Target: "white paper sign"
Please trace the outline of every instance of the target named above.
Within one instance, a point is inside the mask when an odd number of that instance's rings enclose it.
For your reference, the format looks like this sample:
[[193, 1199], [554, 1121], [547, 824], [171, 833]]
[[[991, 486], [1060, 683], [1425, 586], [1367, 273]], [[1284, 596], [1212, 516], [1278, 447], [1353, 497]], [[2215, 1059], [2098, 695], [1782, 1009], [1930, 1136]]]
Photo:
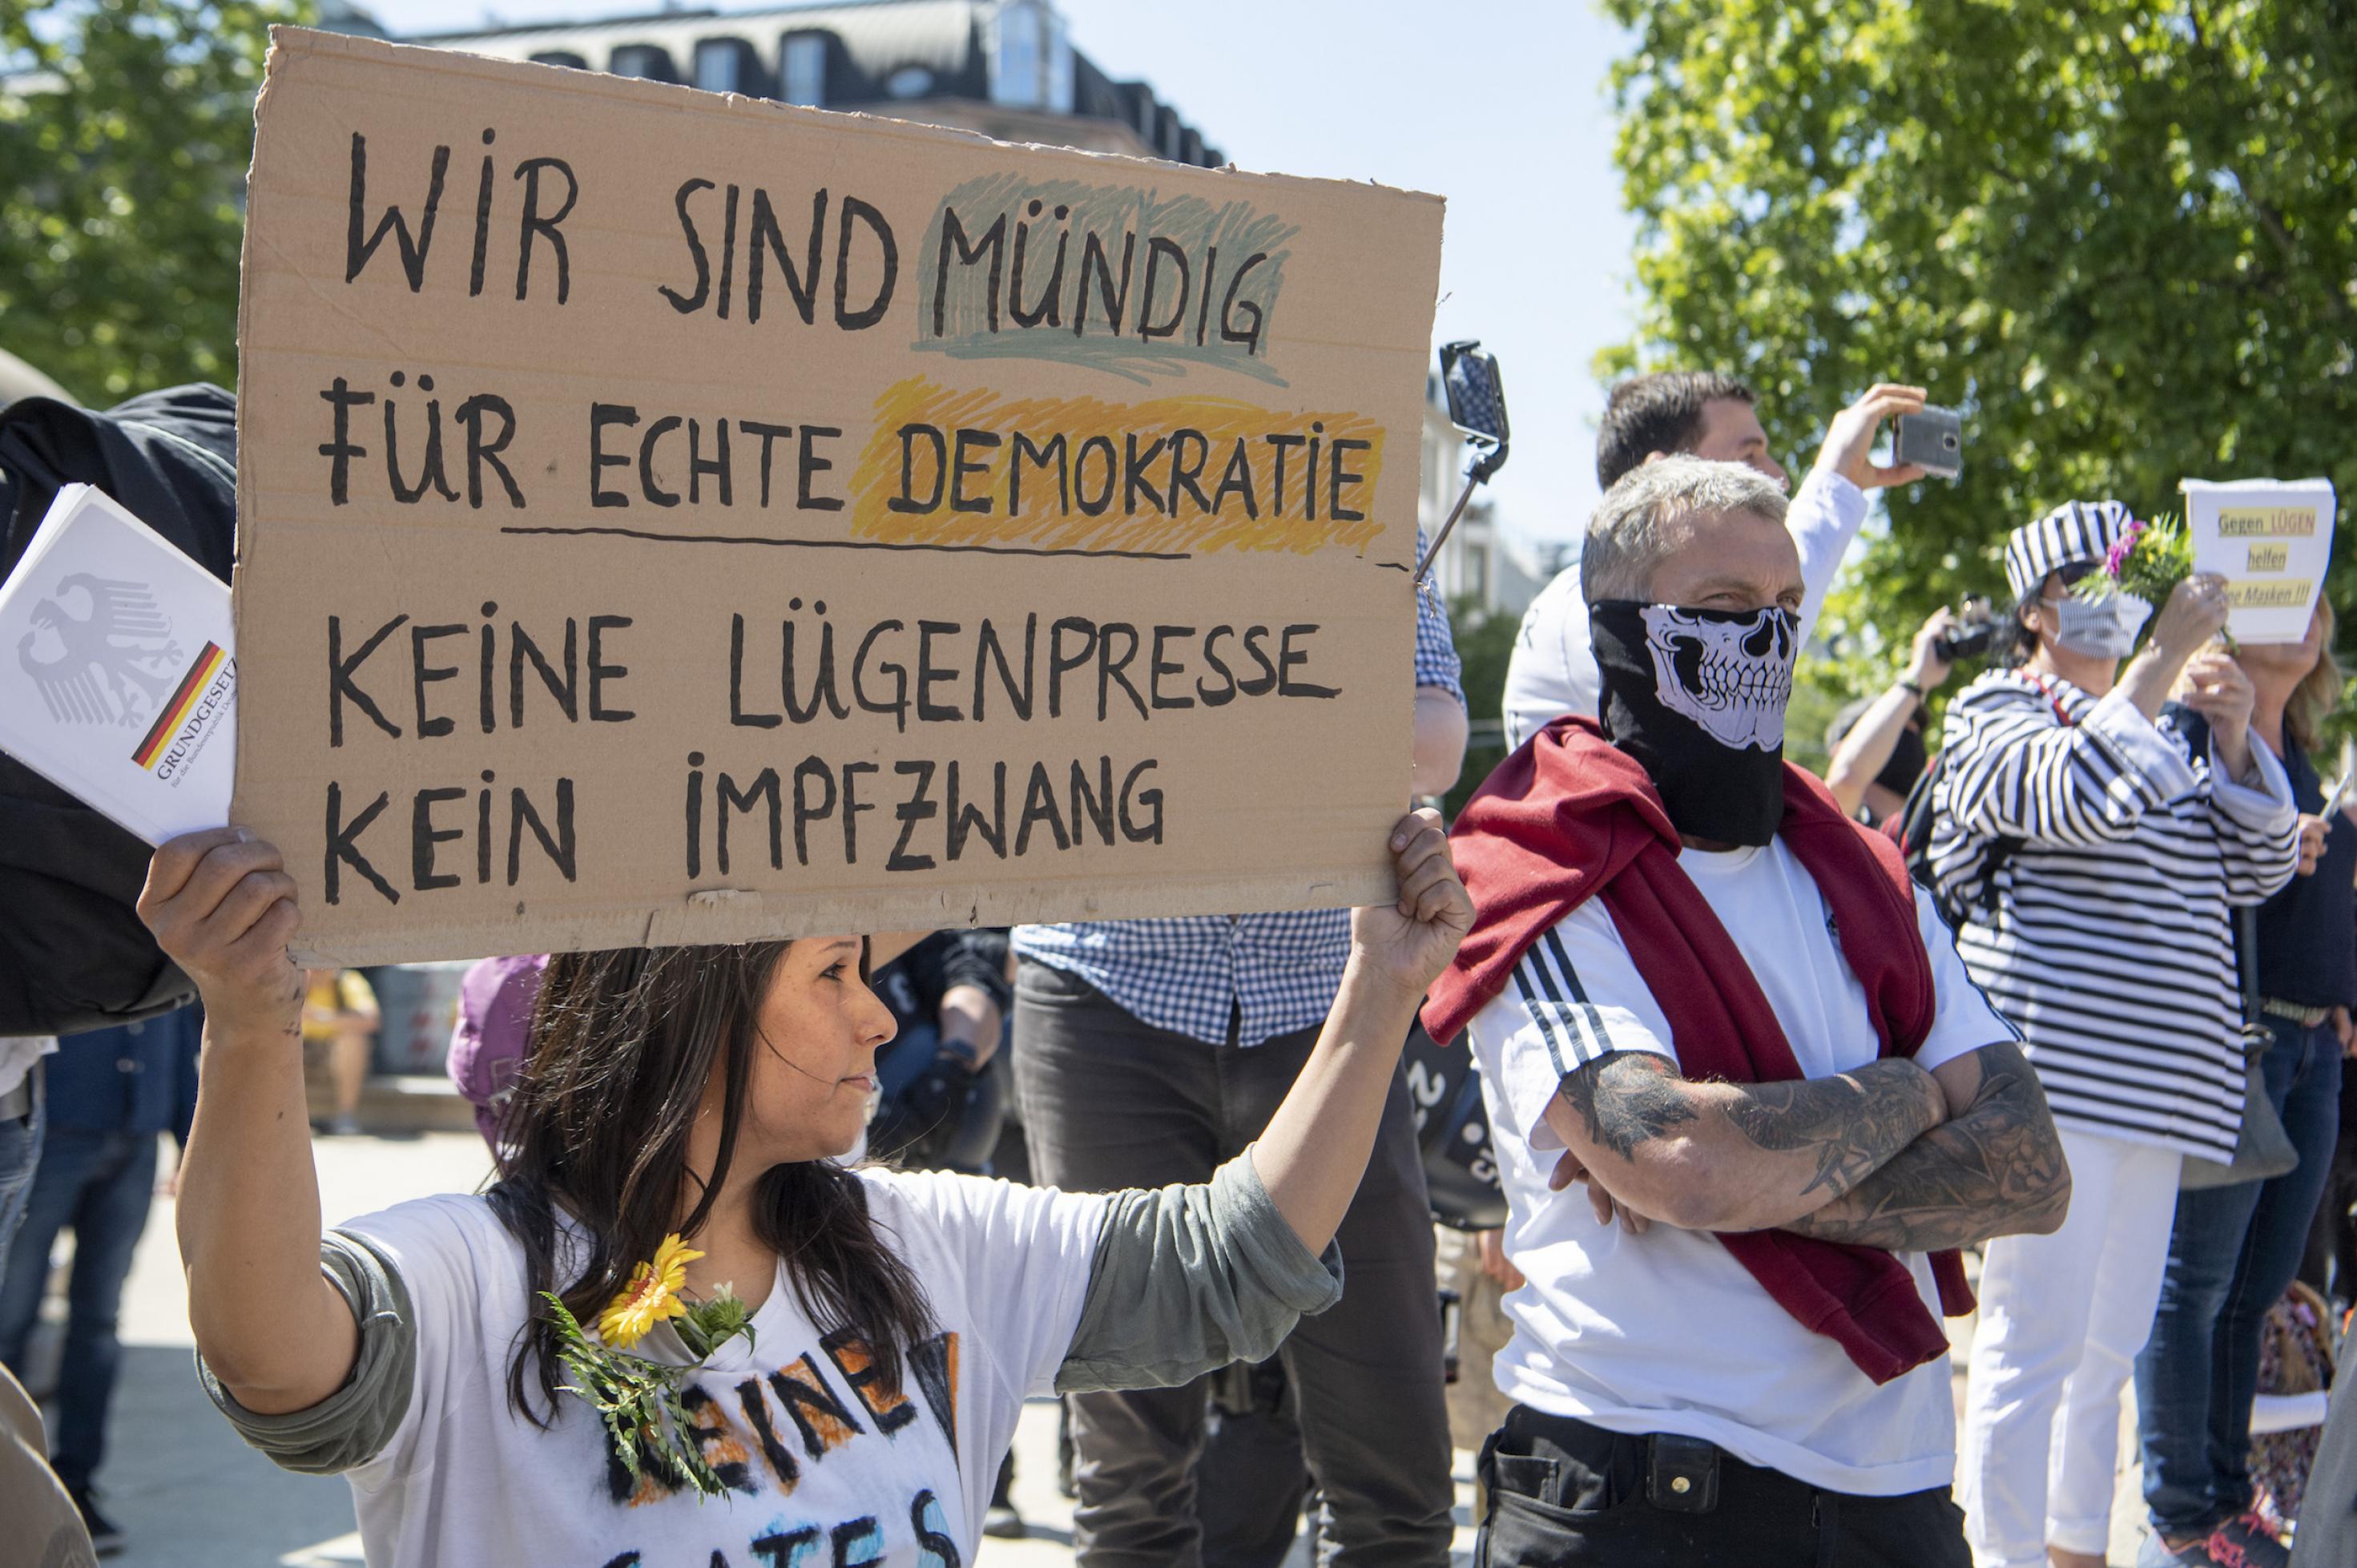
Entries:
[[232, 655], [231, 589], [111, 499], [85, 484], [62, 487], [18, 565], [0, 588], [0, 748], [151, 843], [228, 822], [233, 779], [236, 664]]
[[2302, 640], [2325, 578], [2337, 512], [2334, 490], [2328, 480], [2319, 478], [2293, 481], [2255, 479], [2224, 482], [2182, 479], [2196, 572], [2214, 572], [2226, 577], [2231, 607], [2227, 630], [2239, 643], [2284, 643]]

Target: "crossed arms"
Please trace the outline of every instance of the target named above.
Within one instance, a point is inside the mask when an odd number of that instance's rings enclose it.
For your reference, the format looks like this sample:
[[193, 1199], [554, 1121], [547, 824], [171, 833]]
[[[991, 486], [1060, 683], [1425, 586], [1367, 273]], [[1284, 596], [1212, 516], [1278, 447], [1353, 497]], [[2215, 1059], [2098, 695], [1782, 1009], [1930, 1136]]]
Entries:
[[1657, 1220], [1682, 1229], [1735, 1231], [1780, 1229], [1830, 1240], [1905, 1251], [1943, 1250], [2007, 1234], [2053, 1232], [2067, 1211], [2071, 1177], [2040, 1088], [2017, 1045], [2001, 1041], [1925, 1071], [1906, 1058], [1883, 1058], [1831, 1078], [1749, 1085], [1684, 1079], [1666, 1058], [1645, 1052], [1616, 1052], [1566, 1074], [1544, 1118], [1567, 1148], [1552, 1185], [1587, 1180], [1601, 1219], [1617, 1210], [1633, 1230]]

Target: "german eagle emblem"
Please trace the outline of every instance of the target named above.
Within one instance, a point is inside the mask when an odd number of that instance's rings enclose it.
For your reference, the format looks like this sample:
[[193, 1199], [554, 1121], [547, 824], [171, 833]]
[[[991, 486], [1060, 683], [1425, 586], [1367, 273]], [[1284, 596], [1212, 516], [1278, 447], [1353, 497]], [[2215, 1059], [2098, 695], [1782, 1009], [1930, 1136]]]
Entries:
[[171, 635], [171, 623], [145, 585], [77, 573], [59, 578], [50, 596], [36, 602], [30, 616], [34, 628], [17, 641], [17, 661], [38, 688], [54, 722], [128, 726], [149, 722], [174, 688], [183, 652]]

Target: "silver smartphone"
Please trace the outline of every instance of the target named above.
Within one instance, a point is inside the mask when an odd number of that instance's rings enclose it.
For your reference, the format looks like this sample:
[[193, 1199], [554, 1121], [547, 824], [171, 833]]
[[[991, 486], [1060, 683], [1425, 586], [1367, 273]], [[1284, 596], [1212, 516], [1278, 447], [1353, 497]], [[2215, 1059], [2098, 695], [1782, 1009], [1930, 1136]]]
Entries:
[[1930, 473], [1953, 481], [1961, 476], [1961, 418], [1955, 411], [1928, 405], [1919, 413], [1900, 415], [1896, 422], [1893, 463], [1920, 466]]

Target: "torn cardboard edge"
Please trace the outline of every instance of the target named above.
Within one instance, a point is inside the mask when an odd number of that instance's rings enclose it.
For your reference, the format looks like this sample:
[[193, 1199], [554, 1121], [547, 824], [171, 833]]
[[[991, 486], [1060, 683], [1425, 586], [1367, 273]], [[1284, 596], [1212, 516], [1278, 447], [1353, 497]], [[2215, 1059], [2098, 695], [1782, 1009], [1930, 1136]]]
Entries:
[[1031, 156], [1070, 159], [1091, 164], [1183, 170], [1186, 174], [1330, 190], [1371, 191], [1446, 206], [1444, 195], [1378, 182], [1249, 169], [1232, 163], [1212, 169], [1138, 155], [1050, 144], [1006, 142], [974, 130], [866, 113], [799, 105], [737, 93], [714, 93], [683, 84], [615, 76], [543, 61], [520, 61], [418, 44], [390, 41], [285, 24], [273, 24], [256, 108], [257, 116], [273, 81], [306, 50], [381, 59], [398, 66], [506, 78], [517, 72], [542, 72], [545, 91], [590, 93], [603, 100], [638, 100], [684, 113], [719, 115], [740, 108], [800, 120], [822, 131], [849, 124], [864, 134], [1014, 151]]
[[1253, 911], [1338, 908], [1389, 903], [1397, 896], [1395, 875], [1386, 865], [1305, 886], [1259, 878], [1135, 880], [1080, 897], [1068, 884], [992, 887], [977, 898], [914, 891], [803, 897], [747, 889], [699, 888], [663, 907], [631, 904], [559, 916], [539, 927], [564, 940], [517, 947], [513, 920], [436, 919], [413, 926], [378, 925], [357, 947], [296, 942], [289, 950], [306, 967], [344, 967], [447, 959], [455, 952], [502, 957], [519, 951], [600, 950], [648, 946], [716, 946], [843, 933], [928, 932], [937, 929], [1060, 921], [1230, 915]]

